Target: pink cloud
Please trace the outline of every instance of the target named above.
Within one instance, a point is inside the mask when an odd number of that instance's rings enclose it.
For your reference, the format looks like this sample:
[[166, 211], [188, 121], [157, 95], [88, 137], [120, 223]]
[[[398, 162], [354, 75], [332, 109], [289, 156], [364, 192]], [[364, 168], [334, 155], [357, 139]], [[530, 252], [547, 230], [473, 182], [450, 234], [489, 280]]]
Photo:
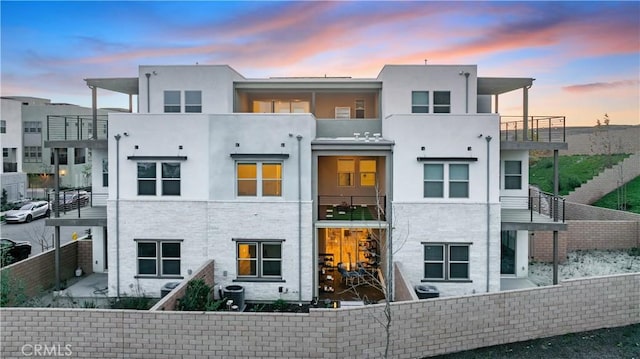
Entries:
[[601, 82], [573, 85], [563, 87], [563, 90], [568, 92], [577, 93], [596, 91], [611, 89], [622, 87], [636, 87], [640, 86], [640, 80], [621, 80], [623, 81]]

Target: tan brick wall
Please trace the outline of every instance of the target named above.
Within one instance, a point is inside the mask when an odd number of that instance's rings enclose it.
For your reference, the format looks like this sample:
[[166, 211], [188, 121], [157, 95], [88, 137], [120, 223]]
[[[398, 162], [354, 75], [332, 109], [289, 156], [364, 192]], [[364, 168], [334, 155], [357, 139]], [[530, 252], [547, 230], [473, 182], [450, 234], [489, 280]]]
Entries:
[[[586, 220], [584, 221], [567, 221], [567, 231], [560, 231], [558, 234], [558, 249], [559, 263], [564, 263], [568, 252], [579, 250], [612, 249], [627, 249], [635, 247], [640, 247], [640, 222], [634, 221], [608, 221]], [[530, 238], [530, 247], [529, 256], [531, 260], [542, 262], [553, 262], [552, 251], [553, 249], [552, 232], [548, 231], [535, 231]]]
[[640, 214], [603, 208], [566, 201], [565, 204], [565, 220], [619, 220], [640, 221]]
[[[53, 249], [34, 256], [27, 259], [3, 268], [2, 273], [7, 272], [9, 277], [24, 286], [26, 296], [34, 296], [45, 290], [52, 288], [55, 284], [55, 249]], [[60, 271], [61, 281], [65, 281], [74, 276], [78, 261], [78, 241], [72, 241], [61, 246], [60, 257], [61, 264]]]
[[[22, 357], [21, 349], [38, 344], [68, 346], [74, 358], [152, 358], [202, 357], [246, 358], [251, 357], [327, 358], [345, 357], [352, 358], [380, 357], [384, 349], [385, 331], [378, 321], [383, 317], [384, 304], [364, 307], [313, 310], [308, 314], [263, 313], [139, 311], [80, 309], [1, 308], [2, 323], [0, 358]], [[601, 328], [623, 326], [640, 322], [640, 273], [567, 281], [555, 286], [468, 296], [393, 303], [389, 358], [412, 358], [435, 355], [493, 345]]]
[[178, 287], [171, 291], [168, 295], [163, 298], [150, 309], [152, 311], [160, 311], [169, 310], [167, 311], [175, 310], [177, 302], [180, 298], [184, 297], [188, 282], [195, 279], [203, 279], [208, 286], [214, 287], [214, 261], [210, 260], [197, 270], [192, 277], [187, 280], [183, 280]]

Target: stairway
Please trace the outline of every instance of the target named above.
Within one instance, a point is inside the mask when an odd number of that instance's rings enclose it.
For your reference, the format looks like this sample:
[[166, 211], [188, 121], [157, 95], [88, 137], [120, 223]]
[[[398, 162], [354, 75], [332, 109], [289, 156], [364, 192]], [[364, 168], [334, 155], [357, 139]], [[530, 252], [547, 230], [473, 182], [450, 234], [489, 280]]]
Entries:
[[614, 191], [616, 188], [640, 175], [640, 151], [632, 155], [610, 168], [606, 169], [598, 175], [575, 189], [564, 197], [568, 201], [583, 204], [591, 204], [610, 192]]

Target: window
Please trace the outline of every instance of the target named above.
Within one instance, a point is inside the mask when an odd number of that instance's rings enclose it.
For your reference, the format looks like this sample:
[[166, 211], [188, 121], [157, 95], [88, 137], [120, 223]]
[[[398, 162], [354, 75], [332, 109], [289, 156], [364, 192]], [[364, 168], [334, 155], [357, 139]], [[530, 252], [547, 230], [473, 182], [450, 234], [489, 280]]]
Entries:
[[181, 112], [181, 96], [180, 91], [175, 91], [164, 91], [164, 113], [177, 113]]
[[521, 161], [504, 161], [504, 169], [505, 177], [504, 181], [505, 189], [521, 189], [521, 182], [522, 174], [521, 165]]
[[469, 244], [424, 244], [424, 280], [469, 280]]
[[303, 100], [253, 100], [252, 103], [252, 112], [255, 113], [310, 113], [310, 102]]
[[148, 162], [137, 162], [138, 184], [138, 195], [156, 195], [156, 163]]
[[444, 195], [444, 168], [443, 164], [424, 164], [424, 198], [442, 198]]
[[0, 120], [0, 133], [6, 133], [6, 121], [4, 120]]
[[102, 160], [102, 186], [104, 187], [108, 187], [108, 159], [104, 158]]
[[449, 198], [469, 198], [469, 171], [468, 164], [449, 164]]
[[24, 162], [42, 162], [42, 147], [40, 146], [25, 146], [24, 149]]
[[376, 160], [360, 160], [360, 185], [363, 187], [371, 187], [376, 185]]
[[74, 163], [77, 164], [82, 164], [86, 162], [86, 149], [82, 148], [74, 148]]
[[180, 195], [181, 181], [180, 167], [180, 163], [162, 163], [162, 195]]
[[141, 276], [180, 276], [181, 252], [181, 243], [178, 241], [137, 241], [137, 273]]
[[434, 91], [433, 108], [433, 113], [450, 113], [450, 91]]
[[355, 102], [355, 118], [358, 119], [364, 119], [365, 117], [365, 100], [363, 99], [356, 99]]
[[429, 91], [412, 91], [412, 113], [429, 113]]
[[338, 182], [338, 186], [349, 187], [354, 185], [355, 163], [354, 159], [338, 159], [337, 162]]
[[[62, 165], [67, 165], [68, 163], [68, 149], [66, 148], [62, 148], [58, 150], [59, 156], [59, 164]], [[55, 152], [53, 149], [51, 152], [50, 161], [51, 159], [50, 164], [53, 165], [55, 164]]]
[[202, 91], [185, 91], [185, 113], [202, 113]]
[[282, 163], [268, 163], [255, 162], [251, 163], [237, 163], [237, 196], [250, 196], [277, 197], [282, 196]]
[[3, 158], [7, 158], [8, 156], [8, 148], [3, 148]]
[[38, 121], [25, 121], [23, 127], [24, 125], [24, 133], [41, 133], [41, 129], [42, 123]]
[[237, 272], [239, 278], [253, 278], [280, 279], [282, 276], [282, 243], [269, 241], [243, 241], [237, 243]]

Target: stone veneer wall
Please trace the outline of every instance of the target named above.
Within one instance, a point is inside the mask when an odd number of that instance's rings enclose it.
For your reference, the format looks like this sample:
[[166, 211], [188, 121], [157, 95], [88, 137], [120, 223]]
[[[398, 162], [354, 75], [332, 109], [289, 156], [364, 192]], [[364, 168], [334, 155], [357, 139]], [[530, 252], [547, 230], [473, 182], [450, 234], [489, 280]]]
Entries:
[[[567, 230], [558, 232], [558, 251], [559, 263], [564, 263], [568, 252], [579, 250], [610, 249], [629, 249], [635, 247], [640, 247], [640, 222], [636, 221], [613, 221], [586, 220], [582, 221], [567, 221]], [[535, 231], [530, 239], [530, 250], [529, 255], [531, 260], [542, 262], [553, 262], [553, 232], [549, 231]]]
[[[352, 308], [312, 309], [309, 314], [264, 313], [137, 311], [86, 309], [1, 308], [2, 324], [0, 357], [21, 357], [24, 349], [32, 352], [35, 345], [59, 348], [73, 357], [92, 358], [108, 357], [121, 358], [223, 357], [228, 358], [263, 357], [327, 358], [346, 357], [380, 357], [384, 350], [385, 332], [378, 320], [383, 317], [384, 304]], [[558, 285], [531, 289], [393, 303], [389, 358], [409, 358], [428, 356], [512, 342], [608, 327], [623, 326], [640, 322], [640, 273], [566, 281]]]
[[[24, 286], [25, 295], [30, 296], [35, 296], [42, 292], [55, 286], [55, 248], [34, 256], [6, 267], [2, 268], [2, 273], [8, 273], [8, 278], [17, 282]], [[86, 275], [92, 273], [92, 242], [87, 240], [72, 241], [61, 246], [60, 255], [60, 270], [61, 282], [74, 277], [76, 268], [80, 266]]]

